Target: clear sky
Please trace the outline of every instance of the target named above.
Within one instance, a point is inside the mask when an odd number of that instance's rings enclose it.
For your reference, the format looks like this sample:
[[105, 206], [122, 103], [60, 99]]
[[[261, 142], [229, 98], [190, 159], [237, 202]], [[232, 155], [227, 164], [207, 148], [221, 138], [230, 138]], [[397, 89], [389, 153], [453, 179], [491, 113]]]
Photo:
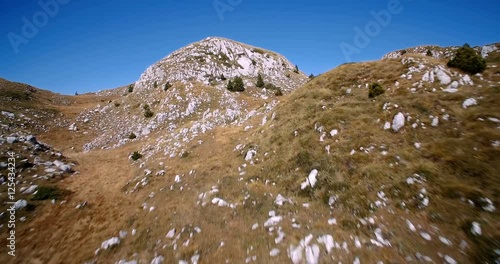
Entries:
[[[330, 0], [288, 1], [240, 0], [147, 0], [143, 1], [121, 0], [14, 0], [0, 0], [0, 77], [33, 85], [40, 88], [66, 94], [80, 93], [118, 87], [136, 81], [147, 67], [177, 49], [210, 36], [220, 36], [272, 50], [284, 55], [306, 73], [320, 74], [348, 61], [376, 60], [389, 51], [425, 44], [434, 44], [443, 46], [469, 44], [473, 46], [500, 42], [500, 0], [443, 0], [439, 1], [421, 0], [334, 1]], [[372, 13], [380, 14], [377, 19]]]

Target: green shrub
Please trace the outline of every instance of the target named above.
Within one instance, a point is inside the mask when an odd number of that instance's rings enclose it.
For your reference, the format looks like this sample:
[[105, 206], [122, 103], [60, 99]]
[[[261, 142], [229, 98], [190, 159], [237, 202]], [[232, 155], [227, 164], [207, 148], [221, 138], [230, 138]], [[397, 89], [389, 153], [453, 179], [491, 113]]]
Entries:
[[433, 55], [431, 51], [432, 50], [427, 50], [426, 56], [432, 57]]
[[314, 74], [311, 73], [309, 76], [309, 79], [314, 79], [315, 78]]
[[156, 80], [153, 85], [155, 89], [156, 88], [157, 88], [158, 85]]
[[275, 96], [282, 96], [283, 94], [282, 90], [280, 89], [282, 88], [277, 87], [276, 91], [275, 92]]
[[173, 86], [168, 82], [164, 84], [163, 90], [166, 91]]
[[271, 83], [266, 83], [264, 87], [269, 90], [272, 90], [276, 88], [276, 86]]
[[226, 78], [223, 73], [222, 75], [221, 73], [220, 80], [225, 81], [226, 79]]
[[265, 84], [261, 75], [262, 74], [258, 74], [256, 85], [256, 87], [262, 88], [262, 86], [263, 88]]
[[382, 94], [386, 91], [384, 89], [379, 83], [373, 82], [375, 83], [371, 83], [369, 87], [369, 92], [368, 96], [369, 98], [373, 98]]
[[32, 198], [32, 200], [48, 200], [57, 199], [66, 193], [62, 190], [56, 187], [48, 186], [41, 186], [39, 187], [38, 187], [36, 192]]
[[142, 158], [142, 153], [141, 155], [138, 151], [134, 151], [130, 157], [131, 159], [135, 161], [141, 158]]
[[151, 110], [148, 104], [145, 104], [143, 107], [143, 108], [145, 112], [144, 111], [144, 116], [147, 118], [153, 117], [154, 115], [154, 114]]
[[245, 89], [243, 81], [241, 77], [236, 77], [232, 80], [233, 81], [229, 80], [227, 87], [228, 90], [232, 92], [240, 92], [245, 91]]
[[294, 73], [295, 71], [295, 73], [299, 73], [299, 69], [297, 65], [295, 65]]
[[245, 91], [245, 89], [243, 81], [241, 77], [235, 77], [233, 82], [234, 90], [237, 91]]
[[136, 137], [135, 133], [132, 132], [132, 134], [131, 132], [128, 138], [131, 139], [135, 139]]
[[223, 52], [219, 52], [218, 55], [223, 62], [229, 61], [230, 60], [228, 56], [224, 53]]
[[465, 44], [456, 51], [455, 57], [448, 62], [448, 67], [457, 68], [471, 74], [479, 73], [484, 71], [486, 67], [486, 60], [476, 53], [477, 52], [468, 45], [469, 44]]
[[131, 93], [132, 93], [134, 88], [134, 84], [130, 84], [128, 88], [128, 92]]

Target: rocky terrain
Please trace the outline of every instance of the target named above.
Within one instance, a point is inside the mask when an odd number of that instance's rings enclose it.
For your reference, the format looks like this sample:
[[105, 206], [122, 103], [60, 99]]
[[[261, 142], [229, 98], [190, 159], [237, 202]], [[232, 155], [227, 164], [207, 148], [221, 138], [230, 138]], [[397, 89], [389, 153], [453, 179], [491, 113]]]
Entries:
[[[500, 259], [500, 231], [498, 207], [500, 188], [500, 108], [498, 103], [500, 84], [500, 44], [474, 48], [488, 61], [484, 73], [471, 75], [445, 65], [456, 49], [430, 46], [412, 48], [388, 53], [381, 61], [346, 64], [310, 80], [285, 58], [277, 53], [222, 38], [208, 38], [176, 51], [148, 68], [134, 84], [107, 91], [76, 96], [61, 96], [22, 84], [1, 80], [0, 151], [1, 248], [6, 248], [10, 201], [8, 182], [15, 182], [16, 257], [0, 254], [1, 263], [410, 263], [498, 263]], [[229, 92], [226, 88], [227, 79], [241, 75], [246, 85], [245, 92]], [[272, 89], [254, 87], [259, 73], [267, 83], [282, 87], [284, 95], [279, 97]], [[375, 98], [368, 98], [368, 87], [375, 81], [385, 88], [385, 93]], [[8, 177], [10, 156], [15, 156], [15, 177]]]

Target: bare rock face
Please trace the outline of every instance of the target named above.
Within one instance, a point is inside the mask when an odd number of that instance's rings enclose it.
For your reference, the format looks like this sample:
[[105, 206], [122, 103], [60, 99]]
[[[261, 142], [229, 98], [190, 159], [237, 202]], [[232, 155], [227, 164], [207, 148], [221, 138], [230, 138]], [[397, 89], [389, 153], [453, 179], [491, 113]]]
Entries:
[[207, 85], [211, 83], [238, 76], [242, 77], [247, 83], [254, 83], [259, 73], [266, 83], [271, 83], [282, 88], [284, 92], [292, 90], [307, 82], [308, 78], [303, 72], [296, 72], [295, 66], [283, 56], [277, 53], [223, 38], [210, 37], [199, 42], [193, 43], [176, 51], [149, 67], [141, 76], [135, 84], [135, 88], [139, 91], [143, 90], [152, 89], [156, 86], [159, 89], [168, 82], [172, 83], [176, 81], [185, 81], [189, 80], [202, 82]]

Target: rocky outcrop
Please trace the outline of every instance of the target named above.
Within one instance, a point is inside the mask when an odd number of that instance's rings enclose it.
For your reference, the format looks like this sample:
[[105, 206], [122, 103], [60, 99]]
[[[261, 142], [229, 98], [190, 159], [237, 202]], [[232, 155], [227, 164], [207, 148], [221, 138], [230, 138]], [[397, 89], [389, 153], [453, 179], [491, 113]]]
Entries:
[[305, 83], [308, 79], [306, 75], [301, 72], [295, 72], [295, 66], [283, 56], [274, 52], [262, 49], [224, 38], [209, 37], [199, 42], [193, 43], [174, 52], [158, 62], [149, 67], [141, 76], [135, 84], [135, 88], [139, 91], [151, 89], [155, 87], [160, 88], [168, 82], [183, 81], [192, 80], [201, 82], [207, 85], [217, 83], [225, 83], [224, 79], [240, 76], [249, 84], [255, 81], [259, 73], [263, 76], [265, 82], [268, 82], [283, 88], [284, 91], [290, 91]]

